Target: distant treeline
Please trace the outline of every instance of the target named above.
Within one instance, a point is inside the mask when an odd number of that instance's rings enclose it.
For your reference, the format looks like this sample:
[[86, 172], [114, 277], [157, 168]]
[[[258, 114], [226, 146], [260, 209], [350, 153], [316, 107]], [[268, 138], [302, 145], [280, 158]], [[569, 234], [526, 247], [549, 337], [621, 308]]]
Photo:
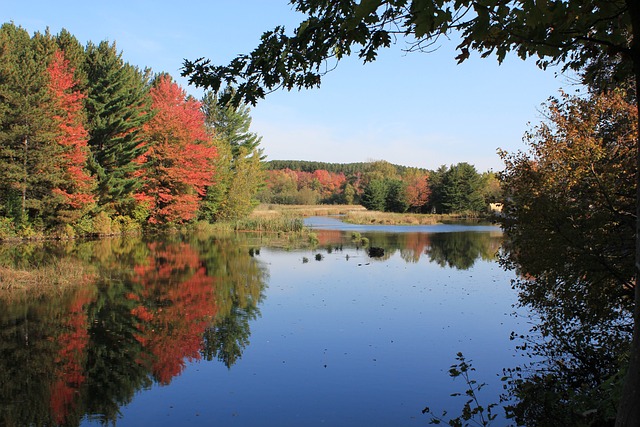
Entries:
[[485, 212], [488, 208], [489, 203], [500, 201], [500, 185], [494, 172], [478, 173], [473, 165], [466, 163], [441, 167], [434, 171], [418, 168], [395, 165], [385, 161], [379, 161], [343, 164], [306, 161], [275, 160], [266, 163], [267, 185], [257, 196], [261, 201], [267, 203], [294, 204], [361, 204], [371, 210], [395, 212], [437, 213]]
[[[332, 173], [342, 173], [346, 175], [351, 175], [359, 173], [365, 173], [373, 162], [338, 163], [332, 163], [312, 161], [294, 160], [271, 160], [264, 163], [267, 170], [275, 170], [290, 169], [295, 171], [308, 172], [312, 173], [317, 170], [325, 170]], [[401, 175], [405, 173], [406, 170], [415, 168], [388, 163], [395, 168], [397, 173]], [[416, 169], [427, 172], [427, 169], [418, 168]]]

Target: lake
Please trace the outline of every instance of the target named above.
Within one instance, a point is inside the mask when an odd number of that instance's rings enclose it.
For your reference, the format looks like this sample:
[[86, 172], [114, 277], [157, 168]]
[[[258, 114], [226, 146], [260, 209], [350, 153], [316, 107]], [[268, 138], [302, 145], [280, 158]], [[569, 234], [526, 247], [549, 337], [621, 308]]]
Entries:
[[[48, 425], [199, 426], [415, 426], [428, 424], [429, 416], [421, 414], [424, 407], [458, 416], [465, 399], [448, 396], [467, 389], [461, 378], [452, 381], [447, 372], [461, 351], [475, 366], [474, 378], [489, 385], [480, 392], [485, 404], [499, 401], [501, 369], [521, 364], [509, 333], [527, 331], [526, 321], [511, 314], [518, 295], [509, 286], [514, 273], [503, 271], [494, 258], [503, 240], [499, 227], [482, 225], [449, 225], [400, 227], [348, 225], [328, 217], [306, 219], [319, 238], [313, 250], [269, 248], [257, 235], [217, 236], [126, 237], [93, 241], [0, 246], [0, 263], [40, 265], [65, 261], [87, 266], [86, 282], [48, 295], [1, 298], [0, 425]], [[369, 246], [383, 249], [373, 258], [354, 233], [367, 238]]]

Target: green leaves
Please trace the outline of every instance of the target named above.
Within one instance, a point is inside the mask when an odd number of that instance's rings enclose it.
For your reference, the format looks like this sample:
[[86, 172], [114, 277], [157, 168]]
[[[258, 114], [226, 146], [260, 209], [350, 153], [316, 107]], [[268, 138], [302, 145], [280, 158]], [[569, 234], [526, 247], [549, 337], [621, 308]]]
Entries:
[[383, 0], [361, 0], [359, 4], [355, 7], [354, 11], [355, 19], [358, 21], [366, 20], [371, 15], [381, 6]]
[[[459, 416], [445, 421], [448, 412], [444, 411], [441, 416], [433, 415], [428, 423], [437, 425], [445, 422], [450, 426], [468, 426], [472, 424], [480, 426], [488, 426], [497, 416], [492, 410], [498, 405], [495, 403], [489, 404], [486, 408], [480, 405], [478, 393], [486, 384], [480, 383], [470, 377], [470, 373], [476, 370], [471, 366], [471, 361], [467, 361], [462, 353], [458, 352], [456, 356], [457, 363], [452, 365], [449, 370], [449, 375], [454, 378], [462, 377], [466, 384], [465, 396], [470, 397], [464, 403]], [[463, 393], [451, 393], [451, 397], [461, 397]], [[423, 414], [431, 412], [429, 407], [425, 407], [422, 411]]]

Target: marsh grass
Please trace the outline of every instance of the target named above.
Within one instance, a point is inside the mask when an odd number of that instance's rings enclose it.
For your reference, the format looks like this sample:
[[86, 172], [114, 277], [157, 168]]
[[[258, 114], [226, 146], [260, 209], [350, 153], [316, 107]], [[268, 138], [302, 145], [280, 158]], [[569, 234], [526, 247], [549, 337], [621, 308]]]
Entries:
[[94, 280], [95, 274], [92, 268], [76, 260], [62, 258], [47, 265], [30, 268], [16, 268], [4, 266], [0, 266], [0, 298], [18, 298], [28, 296], [36, 297], [53, 292], [63, 292], [71, 287], [87, 284]]
[[288, 232], [300, 233], [305, 229], [302, 217], [282, 214], [277, 216], [267, 217], [253, 215], [247, 218], [236, 220], [233, 224], [233, 229], [237, 231], [276, 232], [281, 232], [290, 233]]
[[396, 213], [372, 211], [350, 211], [342, 219], [343, 221], [354, 224], [360, 224], [365, 225], [369, 224], [382, 225], [433, 225], [448, 222], [470, 220], [477, 220], [482, 218], [471, 214], [424, 214]]
[[253, 211], [252, 216], [264, 217], [273, 216], [284, 215], [288, 214], [302, 217], [315, 216], [340, 215], [345, 215], [350, 212], [365, 211], [367, 210], [361, 205], [287, 205], [265, 204], [261, 204]]

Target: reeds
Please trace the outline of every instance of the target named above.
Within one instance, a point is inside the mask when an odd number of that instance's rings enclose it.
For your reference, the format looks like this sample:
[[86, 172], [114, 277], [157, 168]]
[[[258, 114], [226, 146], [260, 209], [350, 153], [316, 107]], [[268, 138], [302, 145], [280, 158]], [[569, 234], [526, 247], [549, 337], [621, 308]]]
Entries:
[[473, 218], [469, 215], [457, 214], [424, 214], [396, 213], [372, 211], [351, 211], [344, 216], [342, 220], [349, 223], [357, 224], [394, 225], [433, 225], [453, 221], [463, 220]]
[[14, 297], [20, 294], [34, 295], [35, 296], [51, 292], [61, 292], [70, 287], [85, 284], [91, 281], [95, 276], [93, 270], [88, 266], [76, 260], [63, 258], [47, 265], [30, 268], [15, 268], [4, 266], [0, 266], [0, 297]]
[[261, 204], [256, 208], [252, 214], [252, 216], [276, 216], [282, 214], [290, 214], [304, 217], [315, 216], [340, 215], [344, 215], [350, 212], [359, 211], [367, 211], [362, 205], [289, 205]]
[[302, 217], [287, 215], [282, 215], [278, 216], [269, 217], [251, 216], [247, 218], [236, 220], [234, 223], [234, 231], [244, 231], [267, 232], [274, 233], [281, 232], [290, 233], [288, 232], [301, 233], [304, 229], [304, 223]]

